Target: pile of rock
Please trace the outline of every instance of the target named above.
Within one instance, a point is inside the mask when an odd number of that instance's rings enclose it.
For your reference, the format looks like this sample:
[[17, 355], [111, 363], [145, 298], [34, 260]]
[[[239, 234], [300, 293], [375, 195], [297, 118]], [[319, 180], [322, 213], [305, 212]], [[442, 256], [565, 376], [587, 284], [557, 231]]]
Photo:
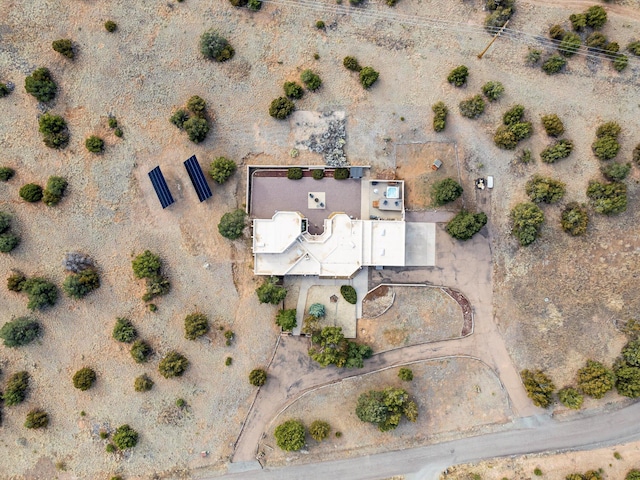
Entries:
[[349, 163], [344, 152], [344, 146], [346, 143], [346, 119], [332, 119], [327, 124], [327, 130], [320, 134], [311, 134], [308, 139], [302, 142], [310, 151], [322, 154], [326, 164], [331, 167], [339, 167], [348, 165]]

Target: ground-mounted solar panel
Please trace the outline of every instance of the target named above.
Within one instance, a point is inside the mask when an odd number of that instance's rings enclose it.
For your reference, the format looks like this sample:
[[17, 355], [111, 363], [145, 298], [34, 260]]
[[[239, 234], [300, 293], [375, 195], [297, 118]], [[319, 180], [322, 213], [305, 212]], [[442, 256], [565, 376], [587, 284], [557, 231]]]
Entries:
[[204, 201], [212, 196], [212, 192], [208, 184], [195, 155], [184, 162], [185, 167], [188, 173], [192, 183], [197, 193], [200, 202]]
[[149, 172], [149, 177], [155, 190], [159, 200], [163, 209], [174, 203], [174, 200], [159, 166]]

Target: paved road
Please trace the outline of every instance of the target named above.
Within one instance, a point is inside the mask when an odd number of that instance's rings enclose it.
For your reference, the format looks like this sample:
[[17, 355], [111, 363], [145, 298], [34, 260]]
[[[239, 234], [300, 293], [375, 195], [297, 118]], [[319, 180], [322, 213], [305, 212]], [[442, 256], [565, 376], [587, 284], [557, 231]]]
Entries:
[[406, 475], [408, 480], [436, 480], [441, 472], [448, 466], [504, 456], [568, 450], [584, 450], [640, 440], [640, 402], [617, 411], [592, 415], [586, 413], [578, 419], [570, 421], [556, 421], [545, 415], [518, 419], [511, 430], [406, 450], [344, 460], [278, 468], [271, 468], [226, 475], [216, 478], [249, 480], [254, 479], [300, 480], [327, 479], [354, 480], [371, 480], [385, 478], [395, 475]]

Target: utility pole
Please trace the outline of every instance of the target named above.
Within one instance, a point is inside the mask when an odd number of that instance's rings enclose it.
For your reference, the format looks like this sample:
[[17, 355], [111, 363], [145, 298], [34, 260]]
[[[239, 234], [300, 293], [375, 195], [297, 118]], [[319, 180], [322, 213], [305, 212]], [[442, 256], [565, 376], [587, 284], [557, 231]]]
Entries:
[[509, 20], [506, 21], [506, 22], [500, 30], [495, 34], [493, 38], [482, 52], [477, 55], [478, 58], [481, 59], [495, 41], [501, 34], [507, 26], [509, 22]]

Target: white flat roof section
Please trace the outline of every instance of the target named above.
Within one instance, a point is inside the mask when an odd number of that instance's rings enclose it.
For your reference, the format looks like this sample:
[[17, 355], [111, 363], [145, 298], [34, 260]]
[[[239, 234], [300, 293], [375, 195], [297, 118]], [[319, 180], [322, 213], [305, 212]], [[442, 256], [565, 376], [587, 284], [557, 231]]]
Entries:
[[405, 265], [413, 267], [428, 267], [436, 265], [436, 223], [428, 223], [408, 222], [406, 230], [406, 252]]
[[253, 253], [280, 253], [285, 251], [302, 233], [302, 216], [297, 212], [278, 212], [270, 219], [254, 219], [253, 238]]

